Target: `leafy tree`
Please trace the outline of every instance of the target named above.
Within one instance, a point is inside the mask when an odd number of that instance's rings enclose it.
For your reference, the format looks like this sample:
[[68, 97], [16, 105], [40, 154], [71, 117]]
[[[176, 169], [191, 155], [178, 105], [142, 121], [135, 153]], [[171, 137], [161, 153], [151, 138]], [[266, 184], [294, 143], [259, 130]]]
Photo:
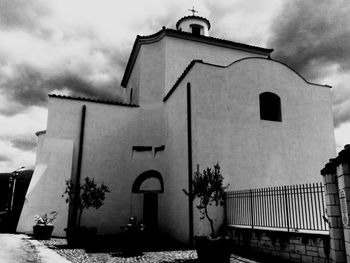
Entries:
[[199, 198], [199, 203], [197, 206], [202, 216], [200, 218], [202, 221], [205, 217], [209, 221], [211, 229], [211, 237], [216, 237], [216, 235], [214, 227], [214, 223], [208, 212], [208, 207], [215, 203], [215, 206], [222, 205], [224, 204], [224, 192], [228, 185], [223, 187], [223, 176], [221, 175], [219, 163], [215, 164], [213, 169], [208, 167], [209, 168], [204, 169], [202, 173], [198, 171], [195, 172], [192, 184], [192, 197], [188, 191], [184, 190], [185, 194], [194, 200], [195, 198]]
[[[109, 188], [103, 183], [99, 186], [95, 183], [94, 179], [90, 179], [89, 177], [85, 177], [83, 185], [81, 182], [80, 187], [78, 200], [77, 204], [79, 212], [78, 221], [78, 226], [80, 226], [81, 218], [84, 209], [94, 208], [97, 209], [101, 207], [104, 203], [105, 197], [105, 193], [110, 192]], [[63, 198], [66, 194], [66, 203], [73, 203], [75, 194], [75, 185], [72, 180], [66, 180], [66, 187], [65, 192], [62, 196]]]

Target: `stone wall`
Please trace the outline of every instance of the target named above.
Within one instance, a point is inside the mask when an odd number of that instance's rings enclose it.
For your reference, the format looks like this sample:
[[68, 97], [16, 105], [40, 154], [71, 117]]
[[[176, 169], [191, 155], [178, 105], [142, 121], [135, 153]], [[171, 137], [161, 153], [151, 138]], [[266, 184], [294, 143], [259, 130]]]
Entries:
[[330, 160], [321, 171], [326, 188], [326, 198], [327, 212], [330, 229], [330, 257], [332, 261], [337, 263], [350, 262], [350, 186], [350, 145], [346, 145], [336, 158]]
[[233, 241], [233, 253], [252, 258], [252, 257], [260, 262], [330, 262], [329, 257], [330, 248], [329, 250], [329, 234], [311, 233], [289, 232], [253, 229], [229, 227], [228, 229]]

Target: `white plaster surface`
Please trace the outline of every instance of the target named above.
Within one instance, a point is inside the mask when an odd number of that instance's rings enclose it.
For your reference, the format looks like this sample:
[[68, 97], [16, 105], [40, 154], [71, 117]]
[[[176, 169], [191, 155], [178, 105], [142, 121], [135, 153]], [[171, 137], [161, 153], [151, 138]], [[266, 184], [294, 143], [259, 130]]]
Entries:
[[32, 227], [35, 223], [34, 216], [38, 214], [40, 215], [54, 211], [58, 213], [57, 217], [53, 223], [55, 227], [53, 233], [54, 236], [65, 236], [64, 228], [67, 226], [68, 206], [62, 196], [65, 190], [65, 180], [70, 179], [72, 166], [73, 148], [73, 141], [69, 140], [52, 138], [46, 137], [40, 152], [40, 158], [35, 168], [30, 185], [27, 191], [24, 204], [17, 228], [18, 232], [32, 233]]
[[161, 190], [161, 186], [159, 180], [155, 178], [148, 178], [141, 184], [140, 189], [140, 190], [145, 191], [159, 191]]
[[191, 25], [199, 25], [202, 27], [201, 30], [201, 35], [208, 36], [209, 36], [209, 31], [207, 23], [202, 20], [203, 19], [193, 18], [188, 18], [186, 19], [185, 19], [179, 23], [178, 28], [179, 29], [181, 28], [182, 31], [192, 33], [192, 30]]
[[189, 242], [189, 219], [188, 213], [189, 209], [187, 196], [184, 194], [183, 189], [188, 190], [188, 158], [187, 135], [187, 122], [186, 89], [182, 87], [169, 99], [165, 105], [165, 111], [167, 114], [167, 123], [168, 121], [166, 146], [163, 161], [165, 165], [164, 184], [164, 194], [160, 196], [159, 215], [161, 229], [173, 237], [184, 242]]
[[152, 103], [160, 102], [171, 88], [192, 60], [198, 59], [208, 63], [226, 66], [239, 59], [252, 56], [257, 57], [264, 57], [262, 55], [241, 50], [223, 47], [211, 44], [203, 43], [197, 41], [177, 38], [169, 36], [166, 36], [158, 42], [141, 46], [139, 53], [137, 58], [127, 86], [127, 93], [130, 94], [131, 87], [133, 90], [133, 103], [144, 105]]
[[[331, 107], [331, 90], [327, 87], [308, 84], [294, 72], [284, 65], [267, 59], [245, 59], [226, 68], [218, 68], [209, 65], [197, 64], [192, 75], [194, 79], [193, 84], [193, 136], [196, 140], [197, 144], [194, 151], [202, 168], [213, 166], [216, 162], [220, 162], [222, 173], [230, 185], [230, 189], [259, 188], [270, 186], [295, 184], [319, 181], [319, 171], [331, 156], [335, 155], [335, 142], [333, 128], [333, 119]], [[281, 97], [282, 117], [282, 122], [260, 120], [259, 101], [259, 94], [266, 91], [272, 92]]]

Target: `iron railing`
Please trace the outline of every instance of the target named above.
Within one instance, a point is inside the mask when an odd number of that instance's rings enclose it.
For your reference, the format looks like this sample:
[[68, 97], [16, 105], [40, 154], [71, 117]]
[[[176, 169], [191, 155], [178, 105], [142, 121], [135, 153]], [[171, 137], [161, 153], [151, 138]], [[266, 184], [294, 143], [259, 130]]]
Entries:
[[252, 228], [256, 227], [284, 229], [288, 231], [307, 230], [315, 230], [326, 231], [329, 229], [325, 217], [324, 190], [322, 183], [307, 184], [284, 186], [234, 191], [225, 192], [225, 209], [226, 223], [230, 225], [235, 225], [248, 226]]

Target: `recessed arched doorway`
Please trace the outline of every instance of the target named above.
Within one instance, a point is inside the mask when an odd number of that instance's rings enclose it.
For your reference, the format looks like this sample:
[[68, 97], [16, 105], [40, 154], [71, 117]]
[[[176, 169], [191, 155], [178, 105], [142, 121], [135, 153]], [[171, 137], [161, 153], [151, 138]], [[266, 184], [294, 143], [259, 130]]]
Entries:
[[163, 179], [161, 175], [158, 171], [154, 170], [148, 170], [139, 175], [134, 182], [132, 188], [132, 193], [143, 194], [143, 219], [144, 223], [149, 231], [153, 232], [157, 231], [158, 225], [158, 194], [164, 192], [164, 184]]

